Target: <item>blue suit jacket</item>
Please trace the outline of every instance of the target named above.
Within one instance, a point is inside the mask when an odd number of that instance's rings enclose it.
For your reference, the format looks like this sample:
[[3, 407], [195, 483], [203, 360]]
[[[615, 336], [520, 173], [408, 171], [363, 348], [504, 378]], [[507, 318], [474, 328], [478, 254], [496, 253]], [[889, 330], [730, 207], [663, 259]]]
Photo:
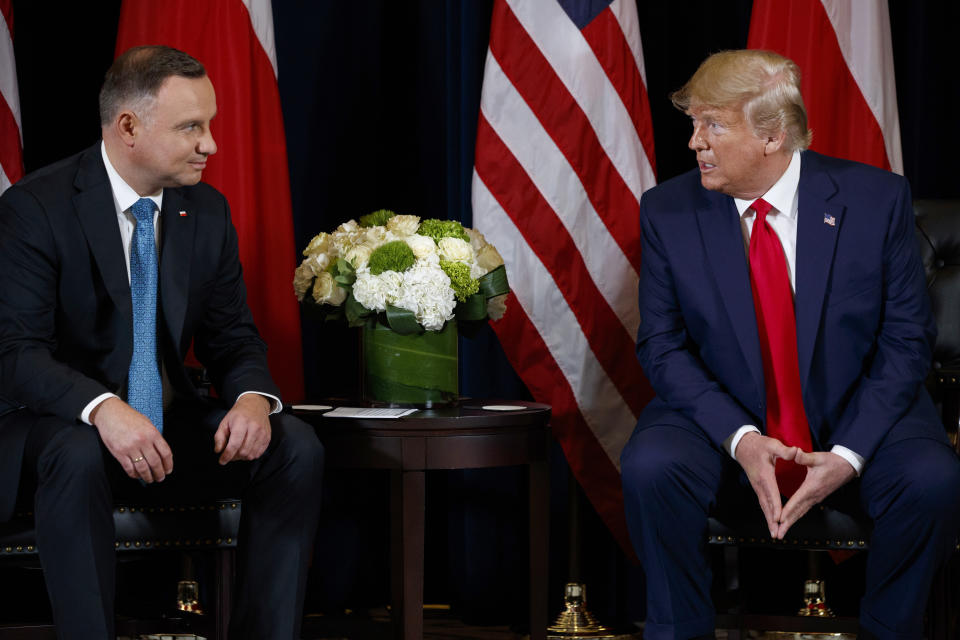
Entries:
[[[869, 459], [882, 442], [914, 437], [946, 438], [923, 382], [928, 372], [935, 329], [915, 240], [914, 223], [909, 187], [905, 178], [882, 170], [805, 151], [801, 156], [797, 242], [795, 307], [801, 386], [815, 448], [826, 450], [839, 443]], [[640, 210], [643, 254], [639, 288], [640, 321], [637, 356], [657, 395], [640, 416], [638, 428], [660, 423], [702, 429], [718, 446], [742, 425], [753, 424], [763, 430], [765, 413], [764, 377], [747, 262], [738, 214], [731, 197], [702, 188], [697, 169], [667, 182], [643, 194]]]

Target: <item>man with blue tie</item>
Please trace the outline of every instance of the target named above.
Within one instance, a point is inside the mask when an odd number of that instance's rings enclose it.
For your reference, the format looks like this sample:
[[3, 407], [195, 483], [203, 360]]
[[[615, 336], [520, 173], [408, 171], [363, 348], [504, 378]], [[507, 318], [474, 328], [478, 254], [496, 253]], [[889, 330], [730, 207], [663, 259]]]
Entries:
[[[236, 608], [232, 615], [231, 638], [298, 638], [307, 569], [318, 518], [323, 449], [309, 425], [281, 412], [279, 394], [267, 368], [266, 351], [247, 306], [235, 232], [224, 196], [200, 181], [208, 157], [217, 151], [210, 127], [217, 110], [214, 89], [201, 63], [184, 53], [161, 45], [131, 49], [118, 58], [107, 73], [100, 97], [102, 143], [28, 176], [0, 196], [0, 521], [8, 519], [18, 504], [35, 513], [37, 543], [59, 638], [114, 639], [114, 544], [112, 506], [114, 497], [197, 499], [211, 493], [243, 496]], [[209, 372], [222, 404], [199, 397], [182, 364], [190, 345]]]
[[960, 467], [924, 386], [935, 331], [917, 249], [910, 193], [906, 180], [889, 172], [807, 151], [810, 139], [796, 64], [766, 51], [729, 51], [711, 55], [671, 100], [692, 119], [693, 132], [688, 145], [697, 155], [698, 168], [645, 192], [641, 202], [643, 264], [639, 288], [638, 357], [657, 395], [644, 411], [621, 458], [624, 496], [631, 537], [647, 575], [647, 620], [644, 637], [649, 640], [713, 637], [714, 611], [710, 596], [711, 576], [705, 548], [707, 517], [721, 488], [741, 491], [745, 500], [757, 500], [772, 537], [780, 540], [805, 512], [848, 484], [874, 522], [860, 622], [861, 638], [920, 639], [923, 612], [933, 574], [954, 545], [960, 522], [960, 503], [955, 496]]

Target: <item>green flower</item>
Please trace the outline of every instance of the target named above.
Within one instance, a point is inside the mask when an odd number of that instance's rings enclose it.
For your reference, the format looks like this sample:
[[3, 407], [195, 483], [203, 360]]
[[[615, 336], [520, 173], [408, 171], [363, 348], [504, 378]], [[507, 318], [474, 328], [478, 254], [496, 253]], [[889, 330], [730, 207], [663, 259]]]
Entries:
[[451, 286], [454, 291], [456, 299], [461, 302], [465, 302], [470, 296], [478, 292], [479, 288], [479, 281], [470, 277], [470, 267], [464, 263], [444, 260], [440, 260], [440, 268], [447, 274], [451, 281]]
[[461, 223], [457, 221], [451, 220], [428, 219], [421, 222], [417, 232], [420, 235], [431, 237], [436, 242], [445, 237], [449, 237], [458, 238], [470, 243], [470, 238], [465, 232]]
[[403, 241], [393, 241], [380, 246], [371, 253], [368, 263], [371, 274], [378, 275], [385, 271], [403, 272], [410, 268], [414, 263], [416, 259], [412, 249]]
[[390, 210], [382, 209], [360, 217], [359, 222], [360, 226], [365, 227], [382, 226], [386, 224], [386, 221], [393, 217], [396, 214]]

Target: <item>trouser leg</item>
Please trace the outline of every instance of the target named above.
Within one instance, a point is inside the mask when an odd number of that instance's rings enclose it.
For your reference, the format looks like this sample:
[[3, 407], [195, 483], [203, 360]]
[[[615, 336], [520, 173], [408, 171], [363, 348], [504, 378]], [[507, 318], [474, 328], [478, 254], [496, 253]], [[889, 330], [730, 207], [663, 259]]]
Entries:
[[261, 460], [254, 464], [250, 483], [243, 495], [243, 512], [239, 539], [237, 601], [231, 625], [231, 638], [268, 639], [299, 639], [307, 574], [319, 517], [324, 451], [312, 428], [296, 417], [279, 414], [271, 419], [273, 435], [270, 446]]
[[27, 438], [23, 463], [23, 491], [34, 491], [34, 508], [37, 546], [51, 603], [58, 638], [84, 640], [114, 638], [115, 551], [111, 490], [104, 464], [104, 454], [98, 434], [93, 427], [64, 421], [53, 417], [37, 418]]
[[960, 482], [960, 464], [955, 453], [943, 442], [925, 438], [913, 438], [883, 446], [866, 466], [861, 481], [861, 502], [875, 523], [867, 561], [866, 592], [861, 604], [861, 626], [881, 640], [914, 640], [922, 637], [922, 618], [934, 574], [954, 548], [960, 522], [960, 504], [955, 495]]
[[137, 490], [152, 495], [149, 499], [169, 499], [173, 496], [195, 500], [216, 497], [242, 497], [242, 513], [238, 538], [236, 595], [230, 620], [230, 637], [236, 639], [265, 640], [299, 638], [307, 573], [319, 516], [324, 453], [312, 427], [288, 414], [271, 415], [271, 442], [263, 455], [255, 461], [233, 461], [222, 467], [214, 450], [214, 434], [226, 412], [207, 403], [191, 400], [180, 400], [166, 414], [164, 434], [174, 454], [174, 471], [161, 483]]
[[715, 612], [710, 593], [712, 576], [706, 550], [707, 513], [714, 504], [724, 476], [726, 454], [714, 447], [703, 433], [672, 425], [655, 425], [635, 432], [621, 455], [621, 469], [626, 516], [633, 545], [642, 562], [647, 580], [647, 620], [643, 636], [648, 640], [683, 639], [713, 635]]

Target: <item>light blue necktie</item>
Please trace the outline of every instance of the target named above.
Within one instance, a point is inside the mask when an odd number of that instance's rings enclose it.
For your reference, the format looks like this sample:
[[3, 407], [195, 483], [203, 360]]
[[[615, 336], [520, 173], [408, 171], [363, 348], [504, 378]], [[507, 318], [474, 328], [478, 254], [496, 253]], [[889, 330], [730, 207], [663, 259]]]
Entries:
[[158, 355], [157, 340], [158, 263], [153, 220], [155, 204], [150, 198], [141, 198], [130, 208], [137, 221], [130, 252], [130, 279], [133, 310], [133, 355], [128, 374], [128, 404], [143, 414], [162, 432], [163, 420], [162, 386]]

